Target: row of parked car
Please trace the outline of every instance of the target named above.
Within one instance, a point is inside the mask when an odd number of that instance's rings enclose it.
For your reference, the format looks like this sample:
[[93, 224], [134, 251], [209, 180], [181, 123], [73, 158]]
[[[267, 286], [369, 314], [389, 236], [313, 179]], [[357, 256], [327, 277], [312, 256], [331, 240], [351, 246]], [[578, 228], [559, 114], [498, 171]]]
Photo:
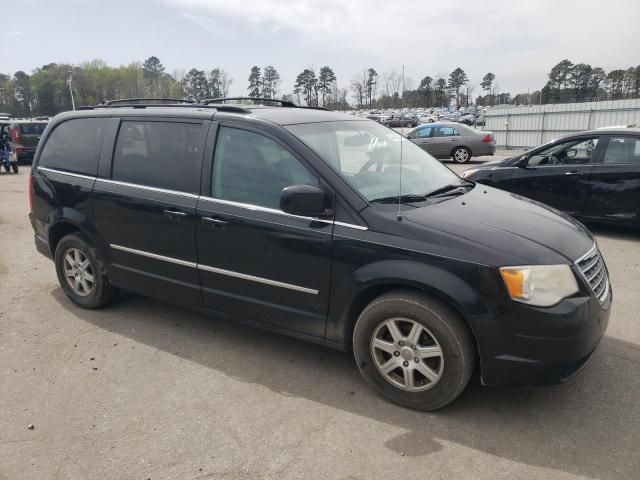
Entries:
[[450, 108], [411, 109], [389, 110], [355, 111], [351, 113], [356, 116], [363, 117], [376, 121], [386, 126], [394, 128], [411, 128], [422, 124], [431, 123], [438, 121], [459, 122], [471, 126], [485, 126], [485, 121], [484, 116], [486, 112], [486, 108], [472, 106], [467, 108], [461, 107], [458, 111]]

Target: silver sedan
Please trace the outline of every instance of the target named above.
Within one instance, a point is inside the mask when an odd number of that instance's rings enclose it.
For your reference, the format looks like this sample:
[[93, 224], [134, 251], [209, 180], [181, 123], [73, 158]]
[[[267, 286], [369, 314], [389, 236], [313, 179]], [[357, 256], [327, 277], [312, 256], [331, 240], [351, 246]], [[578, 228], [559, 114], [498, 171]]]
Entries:
[[494, 155], [496, 148], [495, 140], [491, 132], [481, 132], [462, 124], [450, 122], [438, 122], [419, 126], [407, 133], [406, 137], [433, 156], [440, 159], [452, 158], [456, 163], [466, 163], [474, 156]]

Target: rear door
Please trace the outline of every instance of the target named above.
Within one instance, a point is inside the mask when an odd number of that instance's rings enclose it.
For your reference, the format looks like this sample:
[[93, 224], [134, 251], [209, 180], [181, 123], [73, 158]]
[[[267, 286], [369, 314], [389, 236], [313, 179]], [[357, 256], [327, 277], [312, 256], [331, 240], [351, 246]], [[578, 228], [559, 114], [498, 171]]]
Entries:
[[594, 164], [590, 180], [591, 190], [588, 205], [587, 217], [597, 219], [603, 219], [608, 221], [640, 224], [640, 137], [632, 135], [610, 135], [600, 162]]
[[195, 217], [203, 152], [207, 132], [210, 122], [193, 119], [128, 117], [117, 122], [105, 141], [109, 147], [101, 158], [100, 174], [94, 186], [93, 201], [96, 227], [110, 252], [110, 274], [114, 281], [138, 290], [192, 304], [201, 304], [197, 266], [195, 231]]
[[526, 167], [514, 168], [508, 190], [513, 192], [549, 205], [574, 216], [580, 216], [586, 214], [587, 202], [589, 191], [589, 177], [593, 168], [593, 163], [598, 157], [600, 151], [599, 146], [599, 136], [590, 136], [573, 138], [531, 153], [527, 161]]
[[453, 150], [460, 140], [460, 133], [455, 128], [448, 126], [439, 126], [434, 129], [433, 135], [429, 142], [430, 151], [428, 152], [440, 158], [448, 158]]
[[263, 131], [235, 124], [222, 124], [218, 131], [213, 162], [203, 174], [202, 196], [198, 204], [197, 241], [203, 300], [207, 307], [243, 318], [317, 336], [323, 336], [329, 301], [333, 220], [321, 220], [284, 213], [279, 207], [282, 188], [292, 185], [307, 184], [321, 186], [331, 200], [334, 194], [306, 164], [301, 156], [277, 138]]

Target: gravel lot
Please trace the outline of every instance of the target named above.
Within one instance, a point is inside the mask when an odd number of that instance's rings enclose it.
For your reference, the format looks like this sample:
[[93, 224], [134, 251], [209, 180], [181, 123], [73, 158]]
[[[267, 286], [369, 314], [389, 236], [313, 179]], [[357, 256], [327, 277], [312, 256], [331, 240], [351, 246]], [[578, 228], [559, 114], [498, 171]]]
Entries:
[[[98, 311], [84, 311], [70, 304], [58, 286], [52, 263], [36, 252], [27, 215], [27, 168], [18, 175], [0, 175], [0, 288], [0, 479], [317, 479], [375, 479], [379, 478], [478, 479], [626, 479], [637, 478], [640, 470], [640, 328], [639, 324], [640, 234], [602, 228], [594, 229], [610, 269], [615, 297], [611, 323], [599, 353], [584, 372], [568, 384], [541, 389], [498, 389], [472, 385], [451, 407], [433, 414], [416, 413], [388, 404], [365, 387], [349, 354], [228, 323], [132, 294], [122, 294], [114, 305]], [[456, 171], [469, 167], [453, 166]]]

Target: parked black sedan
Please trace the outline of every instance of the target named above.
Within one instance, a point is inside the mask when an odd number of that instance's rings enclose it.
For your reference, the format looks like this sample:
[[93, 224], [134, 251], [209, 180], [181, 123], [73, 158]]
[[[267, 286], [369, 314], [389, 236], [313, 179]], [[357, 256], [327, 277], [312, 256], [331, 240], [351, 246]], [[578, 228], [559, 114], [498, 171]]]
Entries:
[[640, 128], [605, 128], [573, 134], [551, 142], [519, 155], [504, 160], [486, 163], [479, 167], [465, 171], [462, 175], [465, 179], [493, 186], [542, 202], [584, 221], [610, 223], [640, 227]]

